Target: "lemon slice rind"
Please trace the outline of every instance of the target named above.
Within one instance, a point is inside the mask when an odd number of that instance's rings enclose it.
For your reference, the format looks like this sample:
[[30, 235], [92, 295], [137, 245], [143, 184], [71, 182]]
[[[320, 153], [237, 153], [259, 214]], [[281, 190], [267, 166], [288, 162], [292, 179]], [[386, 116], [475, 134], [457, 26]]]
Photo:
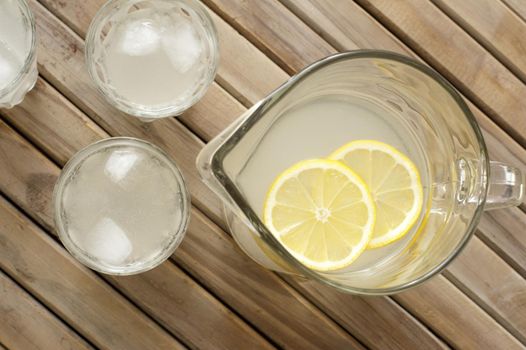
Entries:
[[[376, 231], [368, 246], [367, 249], [382, 247], [399, 239], [409, 232], [418, 219], [422, 210], [423, 200], [423, 192], [419, 172], [413, 162], [405, 155], [390, 145], [374, 140], [357, 140], [349, 143], [339, 148], [330, 155], [329, 159], [337, 160], [346, 163], [345, 158], [349, 153], [357, 150], [374, 151], [382, 152], [390, 156], [395, 162], [395, 164], [400, 165], [406, 170], [409, 176], [411, 185], [406, 188], [394, 189], [393, 192], [408, 189], [412, 190], [414, 198], [411, 208], [405, 214], [405, 218], [398, 225], [387, 232], [380, 235]], [[377, 200], [375, 190], [365, 175], [362, 177], [368, 186], [375, 201]], [[371, 172], [384, 174], [387, 178], [389, 169], [371, 169]], [[377, 206], [377, 220], [382, 216]]]
[[[329, 271], [344, 268], [353, 262], [366, 248], [371, 238], [374, 227], [375, 217], [375, 208], [373, 200], [363, 180], [350, 169], [339, 161], [323, 159], [314, 159], [299, 162], [286, 170], [275, 179], [267, 194], [264, 207], [263, 219], [266, 225], [269, 229], [283, 245], [295, 258], [308, 267], [321, 271]], [[346, 177], [350, 186], [354, 186], [359, 192], [362, 197], [355, 203], [359, 204], [363, 203], [367, 211], [367, 217], [363, 226], [361, 226], [361, 236], [358, 243], [351, 248], [351, 245], [345, 242], [345, 232], [339, 232], [342, 236], [342, 244], [346, 244], [350, 247], [350, 252], [345, 258], [336, 261], [332, 260], [314, 260], [307, 257], [303, 253], [290, 248], [282, 239], [289, 233], [291, 229], [283, 231], [275, 227], [273, 220], [273, 216], [272, 211], [279, 203], [276, 198], [286, 182], [299, 176], [303, 172], [312, 169], [331, 170]], [[308, 218], [303, 222], [298, 225], [305, 225], [305, 229], [301, 235], [305, 235], [301, 239], [309, 240], [309, 229], [315, 230], [315, 226], [318, 222], [314, 212], [312, 212], [312, 218]], [[342, 221], [342, 218], [329, 217], [327, 225], [338, 224], [335, 220]], [[311, 210], [316, 204], [312, 203], [306, 208], [297, 208], [298, 211]], [[344, 225], [354, 225], [351, 220]], [[328, 250], [331, 248], [326, 245], [324, 249]], [[325, 235], [329, 234], [324, 230]], [[303, 244], [308, 245], [309, 241]]]

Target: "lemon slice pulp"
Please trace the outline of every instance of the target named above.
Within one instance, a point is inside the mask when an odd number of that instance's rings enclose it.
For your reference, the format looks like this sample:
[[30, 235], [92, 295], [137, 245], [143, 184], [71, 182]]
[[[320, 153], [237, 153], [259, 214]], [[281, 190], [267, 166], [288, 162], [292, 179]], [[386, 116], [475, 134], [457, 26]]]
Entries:
[[265, 201], [263, 217], [264, 223], [293, 256], [309, 268], [325, 271], [346, 267], [362, 253], [371, 239], [375, 221], [375, 207], [372, 198], [363, 180], [346, 166], [339, 161], [315, 159], [303, 161], [291, 167], [278, 176], [270, 188]]
[[367, 248], [375, 248], [384, 246], [404, 236], [412, 227], [421, 213], [423, 202], [423, 192], [419, 173], [417, 168], [409, 158], [393, 147], [382, 142], [369, 140], [360, 140], [346, 144], [330, 155], [330, 159], [342, 161], [361, 177], [368, 187], [375, 203], [377, 216], [372, 238]]

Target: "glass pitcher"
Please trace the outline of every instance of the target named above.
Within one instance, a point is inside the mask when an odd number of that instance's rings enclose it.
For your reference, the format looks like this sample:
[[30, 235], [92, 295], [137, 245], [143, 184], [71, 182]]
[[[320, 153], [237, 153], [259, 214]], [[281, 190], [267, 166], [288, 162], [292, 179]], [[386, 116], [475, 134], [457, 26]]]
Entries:
[[[224, 201], [226, 221], [233, 236], [244, 252], [264, 267], [277, 271], [305, 276], [351, 293], [373, 295], [391, 294], [419, 284], [442, 270], [461, 250], [473, 233], [484, 210], [515, 206], [522, 202], [524, 191], [524, 179], [519, 169], [489, 160], [482, 134], [473, 115], [455, 89], [442, 77], [432, 69], [404, 56], [384, 51], [353, 51], [330, 56], [307, 67], [249, 110], [207, 145], [198, 156], [197, 165], [204, 182]], [[274, 178], [283, 170], [299, 160], [326, 156], [328, 150], [351, 140], [358, 130], [368, 138], [381, 138], [388, 133], [397, 133], [399, 146], [410, 154], [421, 174], [425, 193], [423, 215], [415, 225], [412, 234], [396, 243], [389, 251], [367, 252], [348, 268], [332, 271], [318, 271], [310, 269], [295, 259], [262, 222], [262, 199]], [[330, 101], [355, 108], [353, 114], [362, 116], [350, 125], [345, 119], [352, 116], [335, 109], [330, 112], [320, 106], [314, 114], [301, 112], [321, 101]], [[319, 143], [313, 148], [308, 141], [318, 137], [323, 138], [326, 150]]]

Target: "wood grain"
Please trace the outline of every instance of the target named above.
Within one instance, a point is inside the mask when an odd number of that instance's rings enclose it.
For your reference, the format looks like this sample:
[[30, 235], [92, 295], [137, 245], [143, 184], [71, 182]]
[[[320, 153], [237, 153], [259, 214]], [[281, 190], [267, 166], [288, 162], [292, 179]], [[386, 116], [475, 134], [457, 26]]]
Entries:
[[[295, 16], [290, 16], [290, 12], [283, 6], [271, 0], [257, 1], [205, 0], [203, 2], [223, 18], [253, 43], [262, 51], [276, 62], [289, 73], [296, 71], [304, 67], [305, 60], [312, 62], [332, 53], [332, 47], [323, 41]], [[260, 39], [271, 36], [275, 39], [272, 45], [268, 45]], [[313, 53], [321, 51], [322, 55], [311, 55]], [[277, 19], [287, 18], [286, 22]], [[287, 60], [282, 59], [286, 56]]]
[[[148, 349], [153, 348], [166, 349], [183, 348], [177, 341], [140, 313], [127, 301], [92, 273], [80, 265], [55, 242], [4, 199], [0, 197], [0, 267], [39, 300], [56, 313], [78, 332], [98, 347], [128, 349]], [[6, 136], [2, 131], [2, 140]]]
[[522, 116], [526, 115], [526, 101], [523, 97], [526, 93], [526, 86], [504, 66], [450, 19], [430, 2], [414, 0], [403, 1], [369, 0], [356, 0], [360, 4], [381, 21], [394, 33], [410, 46], [417, 53], [452, 82], [469, 98], [496, 121], [505, 130], [524, 146], [526, 146], [526, 119]]
[[[526, 305], [526, 280], [504, 262], [487, 246], [478, 239], [473, 239], [464, 250], [443, 274], [454, 281], [457, 286], [486, 310], [510, 331], [513, 335], [526, 345], [526, 308], [522, 305]], [[482, 262], [480, 256], [485, 257]]]
[[504, 3], [518, 15], [524, 20], [526, 21], [526, 3], [522, 0], [500, 0]]
[[[65, 325], [43, 306], [36, 301], [27, 293], [0, 270], [0, 338], [3, 343], [13, 349], [31, 349], [40, 350], [57, 349], [83, 350], [92, 349], [92, 347]], [[4, 347], [0, 346], [0, 350]]]
[[526, 23], [503, 3], [499, 1], [491, 0], [466, 0], [462, 1], [450, 0], [433, 0], [433, 3], [443, 11], [473, 37], [502, 62], [524, 82], [526, 81], [526, 37], [520, 34], [526, 30]]
[[[395, 37], [359, 6], [351, 1], [327, 0], [322, 2], [313, 0], [280, 0], [290, 8], [305, 22], [313, 25], [314, 29], [340, 50], [371, 49], [385, 49], [411, 56], [418, 60], [422, 60], [413, 53], [411, 49], [406, 46]], [[493, 159], [500, 160], [521, 167], [522, 171], [526, 171], [526, 152], [523, 147], [516, 142], [468, 100], [465, 100], [474, 114], [485, 135], [486, 142]], [[322, 23], [332, 23], [333, 25], [327, 28]]]
[[443, 275], [438, 275], [416, 288], [393, 296], [395, 300], [401, 304], [410, 312], [416, 315], [449, 343], [460, 349], [525, 349], [522, 345], [480, 308], [468, 297], [455, 287]]
[[[183, 244], [175, 253], [176, 260], [225, 302], [242, 314], [253, 324], [266, 333], [277, 343], [286, 349], [293, 344], [305, 349], [320, 348], [360, 347], [355, 341], [272, 273], [258, 266], [238, 250], [233, 240], [194, 208], [188, 232]], [[187, 343], [201, 348], [233, 345], [227, 342], [236, 338], [238, 345], [247, 340], [232, 324], [237, 318], [231, 317], [226, 320], [221, 315], [220, 308], [212, 302], [207, 301], [208, 297], [168, 264], [164, 264], [154, 270], [134, 277], [107, 278], [111, 283], [118, 288], [171, 331]], [[62, 107], [69, 114], [61, 114], [55, 129], [60, 138], [65, 150], [55, 149], [46, 146], [45, 130], [26, 128], [23, 116], [16, 113], [28, 110], [39, 110], [39, 105], [29, 106], [34, 100], [24, 100], [20, 109], [14, 110], [6, 118], [23, 120], [20, 124], [27, 135], [44, 143], [38, 146], [43, 149], [50, 149], [49, 156], [61, 164], [58, 156], [71, 149], [71, 155], [82, 146], [83, 137], [62, 127], [68, 125], [67, 119], [82, 119], [82, 113], [73, 106]], [[18, 187], [9, 194], [18, 204], [37, 217], [42, 218], [40, 211], [47, 212], [50, 207], [50, 189], [43, 188], [39, 196], [41, 205], [34, 207], [20, 193], [23, 187]], [[23, 155], [34, 168], [46, 172], [44, 166], [49, 163], [36, 161], [36, 152]], [[23, 183], [29, 178], [24, 172], [16, 174], [17, 168], [10, 174]], [[202, 337], [203, 332], [218, 336], [223, 333], [224, 338]], [[45, 89], [51, 94], [59, 94], [50, 85]], [[91, 138], [105, 137], [105, 134], [92, 134]], [[50, 113], [57, 108], [50, 104]], [[245, 344], [251, 348], [258, 344]], [[261, 290], [266, 290], [266, 295], [261, 294]], [[53, 225], [47, 220], [46, 226]], [[41, 86], [36, 86], [37, 93]], [[0, 180], [9, 181], [7, 177]]]
[[[513, 267], [524, 278], [526, 278], [526, 236], [524, 233], [526, 226], [526, 217], [523, 211], [517, 208], [509, 208], [505, 210], [489, 211], [482, 216], [477, 235], [490, 247], [498, 254], [502, 256], [504, 251], [514, 259], [506, 261]], [[504, 223], [511, 223], [505, 225]]]
[[[1, 109], [0, 113], [10, 120], [11, 125], [20, 130], [39, 130], [39, 133], [31, 133], [26, 135], [32, 142], [41, 146], [44, 152], [49, 154], [52, 150], [56, 155], [56, 159], [63, 165], [75, 151], [66, 143], [62, 142], [62, 137], [56, 132], [64, 130], [75, 137], [82, 148], [103, 137], [107, 137], [107, 134], [96, 124], [90, 119], [81, 113], [73, 106], [61, 95], [46, 82], [41, 78], [39, 78], [34, 89], [27, 94], [22, 104], [16, 106], [12, 109]], [[64, 118], [66, 115], [76, 114], [77, 118]]]
[[211, 295], [205, 291], [175, 265], [167, 262], [148, 272], [125, 277], [111, 278], [111, 283], [128, 294], [134, 302], [153, 315], [158, 315], [158, 321], [173, 332], [182, 340], [192, 348], [213, 350], [218, 349], [271, 349], [275, 348], [256, 333], [242, 320]]
[[[374, 297], [362, 297], [340, 292], [330, 287], [322, 285], [317, 282], [286, 277], [291, 284], [296, 286], [335, 320], [346, 328], [356, 330], [360, 340], [370, 349], [443, 349], [449, 347], [439, 340], [431, 341], [435, 336], [424, 326], [414, 320], [413, 316], [390, 298]], [[409, 333], [403, 330], [411, 330]]]
[[372, 25], [371, 19], [362, 8], [358, 6], [352, 1], [332, 0], [326, 0], [322, 1], [314, 0], [281, 0], [281, 3], [287, 7], [321, 37], [337, 50], [342, 51], [359, 49], [377, 49], [379, 48], [411, 55], [411, 51], [400, 46], [392, 34], [383, 27], [376, 25]]

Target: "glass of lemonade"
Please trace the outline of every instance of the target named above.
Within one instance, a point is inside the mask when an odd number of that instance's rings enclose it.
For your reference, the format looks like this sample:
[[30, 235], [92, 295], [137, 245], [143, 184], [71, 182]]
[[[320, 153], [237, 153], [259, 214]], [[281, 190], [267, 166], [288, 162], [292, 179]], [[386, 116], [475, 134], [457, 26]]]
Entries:
[[[247, 254], [263, 266], [278, 271], [304, 275], [348, 292], [373, 295], [394, 293], [418, 284], [440, 271], [457, 255], [473, 233], [483, 210], [519, 205], [524, 197], [524, 180], [519, 169], [489, 161], [483, 138], [475, 119], [462, 99], [450, 84], [432, 69], [401, 55], [382, 51], [354, 51], [335, 55], [312, 64], [251, 109], [205, 147], [198, 157], [197, 165], [203, 179], [224, 201], [227, 222], [236, 241]], [[390, 232], [390, 226], [404, 229], [372, 245], [377, 230]], [[352, 246], [361, 246], [351, 260], [341, 264], [331, 257], [346, 255]], [[376, 151], [357, 153], [358, 146]], [[354, 148], [354, 159], [348, 152]], [[415, 210], [409, 209], [416, 202]]]
[[164, 117], [179, 115], [198, 101], [205, 93], [215, 76], [219, 59], [217, 35], [215, 27], [206, 9], [197, 0], [110, 0], [100, 9], [91, 23], [86, 40], [86, 58], [89, 72], [98, 89], [109, 102], [126, 113], [139, 117], [146, 121]]
[[162, 150], [147, 142], [132, 138], [119, 137], [107, 139], [94, 143], [80, 151], [71, 158], [63, 169], [55, 187], [54, 194], [55, 223], [60, 239], [71, 254], [78, 260], [92, 269], [105, 273], [119, 275], [136, 274], [150, 269], [160, 264], [171, 255], [183, 239], [189, 219], [189, 196], [181, 173], [176, 165]]
[[2, 0], [0, 3], [0, 108], [10, 108], [20, 103], [23, 99], [26, 93], [33, 88], [38, 76], [36, 57], [36, 31], [34, 18], [25, 0]]

